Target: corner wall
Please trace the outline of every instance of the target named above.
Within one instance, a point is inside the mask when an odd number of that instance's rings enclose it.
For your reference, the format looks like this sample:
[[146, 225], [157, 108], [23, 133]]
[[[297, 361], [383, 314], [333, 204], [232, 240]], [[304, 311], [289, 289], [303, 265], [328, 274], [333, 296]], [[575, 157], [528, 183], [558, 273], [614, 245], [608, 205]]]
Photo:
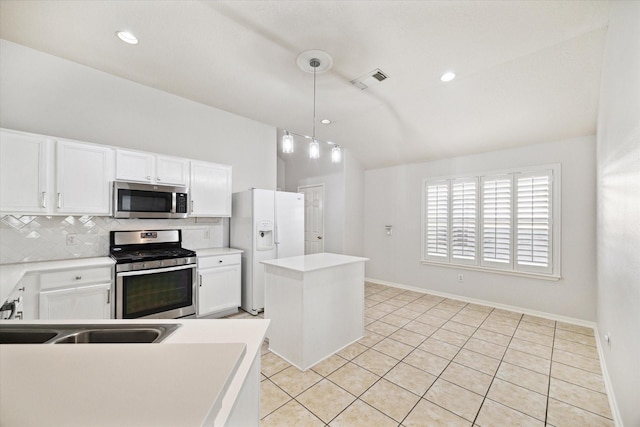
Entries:
[[[366, 264], [366, 276], [372, 279], [480, 300], [592, 322], [596, 319], [595, 218], [595, 137], [583, 137], [569, 140], [532, 145], [514, 149], [490, 152], [423, 163], [365, 171], [364, 256], [371, 259]], [[429, 177], [466, 174], [561, 162], [562, 167], [561, 280], [557, 282], [486, 272], [421, 264], [421, 221], [422, 179]], [[392, 225], [392, 236], [385, 235], [385, 225]], [[464, 282], [458, 282], [457, 275], [463, 272]]]
[[[613, 2], [610, 14], [610, 20], [605, 49], [599, 113], [597, 153], [598, 187], [598, 220], [597, 225], [598, 257], [597, 318], [599, 335], [607, 374], [616, 400], [613, 416], [620, 415], [619, 424], [630, 427], [640, 425], [640, 409], [638, 393], [640, 389], [640, 371], [638, 367], [640, 356], [640, 2]], [[611, 343], [607, 346], [604, 334], [610, 334]]]

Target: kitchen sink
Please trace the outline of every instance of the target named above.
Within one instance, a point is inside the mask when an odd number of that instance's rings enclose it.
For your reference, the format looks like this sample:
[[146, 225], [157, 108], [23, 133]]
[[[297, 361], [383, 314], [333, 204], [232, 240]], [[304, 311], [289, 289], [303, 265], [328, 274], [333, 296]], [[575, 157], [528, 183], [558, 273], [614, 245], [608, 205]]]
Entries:
[[0, 344], [33, 344], [44, 343], [57, 336], [56, 332], [44, 330], [31, 330], [27, 331], [19, 330], [5, 330], [5, 327], [0, 327]]
[[155, 324], [151, 325], [129, 324], [79, 324], [39, 325], [0, 324], [0, 344], [82, 344], [127, 343], [160, 343], [182, 325], [176, 324]]

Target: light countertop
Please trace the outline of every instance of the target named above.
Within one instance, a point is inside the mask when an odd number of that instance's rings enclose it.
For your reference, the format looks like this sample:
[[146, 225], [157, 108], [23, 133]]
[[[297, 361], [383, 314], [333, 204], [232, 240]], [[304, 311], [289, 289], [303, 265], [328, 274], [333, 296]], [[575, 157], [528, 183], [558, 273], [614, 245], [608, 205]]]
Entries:
[[205, 249], [199, 249], [195, 250], [197, 255], [202, 257], [209, 256], [230, 255], [235, 254], [241, 254], [243, 251], [239, 249], [231, 248], [209, 248]]
[[269, 266], [273, 266], [299, 272], [307, 272], [329, 268], [352, 263], [368, 261], [370, 259], [359, 257], [328, 253], [319, 253], [315, 254], [262, 261], [262, 263]]
[[108, 266], [114, 265], [114, 260], [109, 257], [95, 257], [91, 258], [83, 258], [46, 261], [5, 264], [0, 265], [0, 303], [2, 303], [12, 292], [24, 275], [33, 272], [42, 272], [54, 270]]
[[[206, 320], [202, 319], [168, 320], [128, 320], [91, 321], [91, 323], [178, 323], [183, 325], [160, 344], [121, 344], [75, 345], [42, 344], [28, 345], [4, 345], [0, 347], [0, 367], [3, 380], [0, 384], [0, 425], [85, 425], [224, 426], [239, 395], [255, 358], [259, 356], [261, 345], [270, 321], [257, 319], [239, 320]], [[19, 323], [85, 323], [72, 321], [23, 321]]]

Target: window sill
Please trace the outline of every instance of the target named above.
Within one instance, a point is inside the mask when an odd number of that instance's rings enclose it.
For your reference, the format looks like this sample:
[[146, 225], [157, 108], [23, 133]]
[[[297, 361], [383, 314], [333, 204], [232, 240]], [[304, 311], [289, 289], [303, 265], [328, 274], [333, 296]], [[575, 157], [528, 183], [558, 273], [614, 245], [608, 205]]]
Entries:
[[551, 281], [559, 281], [562, 277], [558, 275], [542, 274], [538, 273], [514, 271], [508, 270], [502, 270], [472, 265], [445, 263], [422, 259], [421, 262], [424, 265], [430, 265], [449, 268], [461, 269], [506, 275], [523, 277]]

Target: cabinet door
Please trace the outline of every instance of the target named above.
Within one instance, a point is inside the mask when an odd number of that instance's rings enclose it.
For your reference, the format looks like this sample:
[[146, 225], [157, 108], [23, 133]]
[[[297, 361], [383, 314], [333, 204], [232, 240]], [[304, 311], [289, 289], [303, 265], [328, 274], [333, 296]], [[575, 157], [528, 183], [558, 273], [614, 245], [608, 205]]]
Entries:
[[1, 130], [0, 135], [0, 211], [4, 213], [29, 214], [42, 214], [47, 212], [50, 196], [47, 186], [47, 175], [49, 159], [49, 145], [53, 142], [43, 137], [27, 135]]
[[116, 179], [120, 180], [140, 182], [152, 182], [154, 179], [155, 165], [155, 157], [153, 154], [124, 150], [116, 150]]
[[208, 163], [191, 161], [191, 185], [190, 190], [192, 206], [190, 216], [199, 217], [231, 217], [231, 196], [232, 192], [231, 179], [231, 166]]
[[113, 168], [114, 158], [113, 150], [109, 148], [90, 144], [84, 144], [66, 141], [57, 141], [56, 178], [56, 213], [65, 214], [76, 214], [109, 215], [111, 203], [111, 183], [113, 179]]
[[156, 161], [156, 174], [155, 179], [158, 184], [186, 186], [189, 178], [189, 161], [186, 159], [173, 157], [157, 156]]
[[221, 267], [202, 270], [200, 272], [198, 291], [198, 316], [202, 316], [226, 309], [231, 309], [239, 307], [241, 303], [241, 266], [238, 264], [225, 267]]
[[108, 319], [111, 317], [110, 300], [111, 284], [108, 283], [94, 285], [54, 290], [40, 292], [40, 303], [39, 314], [40, 320], [52, 320], [59, 319], [63, 320], [78, 319]]

